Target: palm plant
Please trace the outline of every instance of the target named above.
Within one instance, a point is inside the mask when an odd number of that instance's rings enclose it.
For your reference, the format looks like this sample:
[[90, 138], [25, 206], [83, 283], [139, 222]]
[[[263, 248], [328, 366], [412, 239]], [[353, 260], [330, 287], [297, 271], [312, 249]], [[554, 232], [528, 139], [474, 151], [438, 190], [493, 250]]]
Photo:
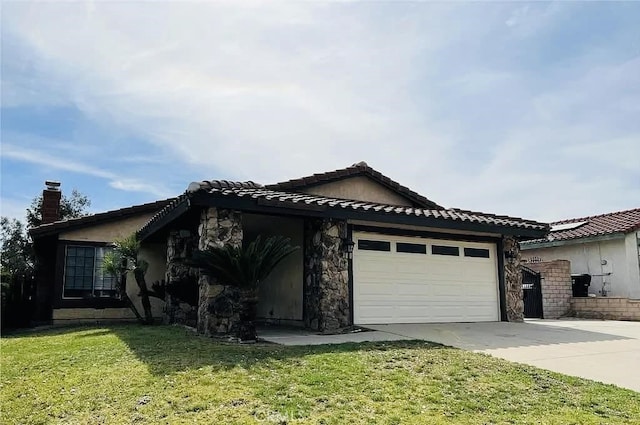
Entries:
[[238, 288], [240, 292], [240, 321], [236, 336], [243, 341], [256, 339], [255, 323], [258, 287], [264, 281], [281, 261], [299, 248], [291, 245], [290, 239], [280, 236], [274, 236], [263, 239], [259, 236], [247, 245], [238, 247], [227, 245], [220, 247], [209, 247], [205, 250], [195, 251], [192, 256], [191, 265], [200, 268], [202, 274], [212, 277], [221, 284]]
[[[145, 276], [148, 267], [148, 263], [144, 260], [139, 258], [140, 244], [135, 233], [125, 238], [114, 241], [114, 249], [106, 254], [102, 264], [105, 271], [115, 277], [118, 284], [118, 290], [121, 298], [125, 300], [135, 315], [137, 319], [147, 324], [153, 323], [153, 318], [149, 296], [151, 295], [146, 283]], [[129, 271], [133, 272], [139, 291], [144, 312], [144, 320], [141, 316], [126, 291], [124, 280], [122, 277]]]

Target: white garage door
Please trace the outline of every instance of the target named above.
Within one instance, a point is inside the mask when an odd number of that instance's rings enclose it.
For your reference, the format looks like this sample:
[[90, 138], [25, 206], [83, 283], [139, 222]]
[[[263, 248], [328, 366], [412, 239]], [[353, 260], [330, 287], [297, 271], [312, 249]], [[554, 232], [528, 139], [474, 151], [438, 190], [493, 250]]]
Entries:
[[499, 297], [496, 252], [496, 244], [394, 236], [369, 233], [354, 233], [353, 237], [355, 244], [353, 264], [354, 277], [353, 290], [354, 312], [354, 323], [363, 324], [499, 321]]

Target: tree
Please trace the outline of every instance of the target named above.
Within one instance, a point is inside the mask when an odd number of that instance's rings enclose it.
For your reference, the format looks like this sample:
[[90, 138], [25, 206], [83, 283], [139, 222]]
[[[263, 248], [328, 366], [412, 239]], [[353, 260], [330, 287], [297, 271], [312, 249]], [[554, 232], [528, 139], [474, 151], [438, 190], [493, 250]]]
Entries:
[[2, 310], [2, 327], [27, 325], [28, 319], [25, 303], [32, 292], [34, 280], [34, 258], [32, 245], [24, 226], [19, 220], [2, 217], [0, 221], [1, 232], [0, 239], [1, 306]]
[[34, 265], [33, 260], [32, 245], [23, 223], [16, 219], [10, 219], [7, 217], [1, 217], [0, 222], [1, 231], [0, 235], [1, 253], [0, 262], [3, 274], [14, 275], [21, 275], [26, 276], [32, 274]]
[[[2, 286], [2, 306], [3, 318], [11, 319], [15, 313], [24, 315], [24, 303], [32, 296], [35, 283], [35, 261], [32, 242], [27, 230], [41, 224], [41, 214], [42, 198], [40, 194], [32, 200], [30, 207], [26, 209], [26, 226], [22, 220], [1, 217], [0, 242], [0, 259]], [[77, 218], [88, 214], [86, 210], [91, 204], [87, 196], [74, 189], [69, 197], [62, 196], [60, 209], [61, 219]]]
[[[142, 323], [149, 324], [153, 324], [153, 318], [151, 309], [150, 296], [153, 295], [146, 285], [145, 275], [148, 268], [148, 263], [139, 257], [140, 243], [135, 233], [125, 238], [114, 241], [114, 249], [106, 254], [103, 263], [104, 270], [115, 277], [118, 283], [118, 290], [121, 297], [126, 301], [133, 312]], [[132, 272], [139, 289], [139, 294], [144, 312], [144, 319], [142, 318], [126, 291], [126, 283], [123, 277], [127, 272]]]
[[[80, 217], [88, 215], [87, 208], [91, 207], [91, 202], [87, 196], [80, 193], [77, 189], [73, 189], [69, 198], [68, 196], [62, 195], [60, 203], [60, 220]], [[31, 205], [26, 211], [26, 218], [29, 229], [30, 228], [38, 226], [42, 223], [42, 194], [33, 199]]]
[[259, 236], [246, 246], [237, 247], [228, 245], [221, 247], [209, 247], [205, 250], [195, 251], [190, 262], [194, 266], [200, 268], [201, 273], [213, 277], [222, 285], [237, 287], [240, 291], [240, 301], [241, 305], [240, 322], [236, 336], [242, 341], [256, 340], [255, 320], [259, 286], [270, 274], [281, 261], [298, 249], [290, 244], [290, 239], [280, 236], [274, 236], [263, 239]]

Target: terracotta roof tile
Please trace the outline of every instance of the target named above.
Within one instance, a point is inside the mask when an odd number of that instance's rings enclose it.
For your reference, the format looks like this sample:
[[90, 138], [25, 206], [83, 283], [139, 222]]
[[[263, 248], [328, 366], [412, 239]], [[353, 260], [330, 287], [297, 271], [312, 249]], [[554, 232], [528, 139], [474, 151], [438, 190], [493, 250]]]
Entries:
[[400, 214], [439, 218], [443, 220], [464, 221], [521, 228], [545, 230], [549, 227], [545, 224], [516, 217], [500, 216], [491, 214], [467, 211], [456, 209], [428, 209], [412, 207], [403, 207], [343, 199], [278, 191], [265, 188], [214, 188], [206, 191], [212, 195], [224, 197], [249, 197], [253, 199], [268, 199], [282, 203], [283, 208], [288, 203], [302, 203], [321, 206], [326, 205], [335, 208], [367, 211], [369, 210], [378, 211], [382, 210], [389, 214]]
[[[563, 220], [551, 223], [551, 231], [546, 239], [541, 239], [528, 241], [525, 243], [531, 245], [537, 243], [568, 240], [618, 233], [628, 233], [640, 228], [640, 208], [636, 208], [628, 210], [598, 215], [586, 217]], [[568, 224], [576, 224], [576, 227], [557, 231], [553, 231], [553, 227]]]

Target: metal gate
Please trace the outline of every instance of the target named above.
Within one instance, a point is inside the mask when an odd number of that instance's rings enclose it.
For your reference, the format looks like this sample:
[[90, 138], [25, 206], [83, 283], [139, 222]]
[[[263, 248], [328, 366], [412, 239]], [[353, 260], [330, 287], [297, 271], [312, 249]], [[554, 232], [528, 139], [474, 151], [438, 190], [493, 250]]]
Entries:
[[542, 294], [541, 287], [541, 274], [524, 266], [522, 266], [522, 282], [524, 306], [524, 318], [543, 318]]

